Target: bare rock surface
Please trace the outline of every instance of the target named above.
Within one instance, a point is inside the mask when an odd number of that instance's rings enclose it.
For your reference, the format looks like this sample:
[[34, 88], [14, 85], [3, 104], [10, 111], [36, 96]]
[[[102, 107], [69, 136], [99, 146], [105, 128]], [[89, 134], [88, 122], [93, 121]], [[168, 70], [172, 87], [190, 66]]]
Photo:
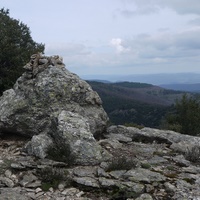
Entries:
[[[71, 149], [77, 157], [77, 163], [81, 164], [94, 164], [99, 163], [102, 159], [106, 159], [106, 153], [102, 155], [102, 147], [96, 143], [95, 137], [101, 137], [106, 128], [108, 120], [107, 115], [102, 107], [102, 103], [100, 98], [96, 92], [92, 90], [89, 84], [82, 80], [76, 75], [68, 71], [62, 61], [62, 58], [58, 56], [47, 57], [40, 54], [36, 54], [31, 57], [30, 62], [24, 67], [26, 71], [17, 81], [13, 88], [4, 92], [3, 96], [0, 99], [0, 132], [4, 134], [11, 134], [9, 133], [19, 134], [28, 137], [32, 137], [32, 139], [26, 147], [27, 152], [32, 155], [42, 158], [48, 156], [46, 152], [49, 146], [51, 146], [56, 139], [58, 147], [64, 144], [69, 144]], [[62, 144], [58, 143], [62, 140]]]
[[[47, 57], [40, 55], [36, 55], [49, 61], [46, 64], [34, 63], [35, 64], [33, 69], [28, 69], [17, 81], [13, 89], [7, 90], [0, 99], [0, 130], [6, 132], [16, 131], [21, 134], [29, 136], [49, 131], [48, 128], [51, 128], [52, 123], [51, 118], [53, 117], [57, 118], [60, 113], [64, 110], [76, 113], [87, 119], [92, 134], [101, 134], [105, 129], [108, 119], [107, 115], [101, 105], [102, 103], [100, 98], [96, 92], [92, 90], [89, 84], [82, 80], [76, 75], [67, 70], [62, 62], [55, 63], [55, 59], [59, 61], [59, 56], [55, 57]], [[36, 62], [38, 60], [32, 60], [26, 65], [31, 65], [32, 62]], [[33, 71], [35, 69], [40, 69], [37, 73]]]
[[[114, 158], [96, 165], [89, 165], [85, 166], [81, 165], [76, 165], [69, 167], [67, 163], [58, 162], [47, 159], [39, 159], [34, 156], [30, 156], [23, 152], [24, 145], [28, 139], [20, 138], [2, 138], [0, 144], [0, 199], [29, 199], [42, 199], [54, 200], [61, 199], [66, 200], [70, 199], [77, 200], [107, 200], [128, 199], [139, 200], [154, 199], [163, 200], [167, 199], [178, 200], [187, 199], [192, 200], [196, 200], [200, 198], [200, 159], [196, 162], [192, 162], [186, 159], [184, 154], [175, 150], [167, 143], [161, 143], [160, 140], [152, 142], [148, 140], [126, 142], [122, 141], [120, 143], [113, 139], [103, 139], [99, 141], [103, 149], [106, 149]], [[126, 157], [127, 163], [131, 159], [136, 163], [125, 170], [120, 160], [121, 157]], [[113, 169], [109, 167], [113, 161], [119, 160], [117, 164]], [[57, 181], [56, 187], [51, 180]], [[128, 127], [124, 127], [125, 132]], [[122, 125], [120, 129], [122, 132]], [[137, 131], [142, 132], [142, 130]]]

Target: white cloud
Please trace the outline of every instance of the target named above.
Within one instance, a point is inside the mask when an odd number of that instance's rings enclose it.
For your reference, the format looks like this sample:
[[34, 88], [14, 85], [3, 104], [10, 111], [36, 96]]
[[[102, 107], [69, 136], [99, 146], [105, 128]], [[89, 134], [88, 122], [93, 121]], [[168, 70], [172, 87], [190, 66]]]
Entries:
[[112, 38], [110, 42], [110, 44], [116, 48], [118, 54], [119, 53], [124, 53], [129, 51], [129, 48], [127, 48], [124, 46], [123, 46], [122, 42], [123, 44], [122, 39], [118, 38]]
[[188, 24], [198, 26], [200, 26], [200, 17], [196, 17], [198, 18], [193, 19], [188, 22]]

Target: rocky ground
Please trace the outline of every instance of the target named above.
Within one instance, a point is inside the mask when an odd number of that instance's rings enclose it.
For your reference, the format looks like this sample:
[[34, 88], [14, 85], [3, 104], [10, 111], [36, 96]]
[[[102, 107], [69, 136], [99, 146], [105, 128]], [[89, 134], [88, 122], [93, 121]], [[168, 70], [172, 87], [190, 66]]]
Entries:
[[[142, 200], [163, 199], [196, 200], [200, 199], [200, 169], [198, 159], [194, 162], [187, 161], [186, 155], [175, 147], [179, 147], [184, 140], [181, 135], [177, 143], [170, 144], [170, 141], [177, 139], [177, 133], [145, 128], [141, 130], [134, 128], [128, 128], [121, 126], [113, 126], [109, 128], [105, 138], [97, 142], [113, 156], [112, 161], [107, 162], [103, 162], [99, 165], [91, 166], [70, 166], [66, 163], [58, 162], [46, 159], [40, 159], [30, 156], [23, 152], [24, 145], [28, 139], [17, 136], [2, 137], [0, 141], [0, 200], [19, 200], [31, 200], [35, 199], [46, 200], [87, 200], [130, 199]], [[158, 137], [153, 139], [152, 133], [160, 136]], [[166, 133], [171, 140], [165, 140]], [[134, 139], [136, 135], [137, 133], [137, 139]], [[198, 139], [195, 144], [198, 144]], [[185, 136], [193, 138], [192, 136]]]

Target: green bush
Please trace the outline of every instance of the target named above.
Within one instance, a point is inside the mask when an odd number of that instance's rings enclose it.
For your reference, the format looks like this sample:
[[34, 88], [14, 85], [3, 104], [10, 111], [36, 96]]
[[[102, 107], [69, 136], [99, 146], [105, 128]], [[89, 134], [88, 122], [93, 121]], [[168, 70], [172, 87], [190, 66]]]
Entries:
[[13, 161], [12, 160], [4, 159], [2, 163], [0, 163], [0, 175], [4, 174], [6, 170], [11, 169], [11, 164]]
[[151, 164], [147, 163], [148, 162], [143, 162], [142, 164], [141, 162], [141, 167], [145, 169], [150, 169], [151, 168]]
[[128, 191], [128, 189], [126, 188], [120, 188], [122, 189], [118, 188], [120, 189], [113, 190], [113, 194], [112, 195], [111, 200], [126, 200], [130, 198], [130, 199], [134, 199], [132, 198], [137, 199], [135, 198], [139, 197], [140, 194], [138, 194], [132, 191]]
[[70, 145], [68, 143], [62, 142], [55, 142], [54, 145], [48, 147], [47, 152], [48, 158], [59, 162], [63, 162], [67, 164], [69, 165], [67, 166], [71, 166], [75, 164], [76, 158], [72, 151], [71, 150]]
[[186, 159], [192, 162], [198, 162], [196, 163], [200, 162], [200, 146], [196, 145], [191, 148], [188, 148], [184, 156], [185, 156]]
[[42, 181], [42, 189], [45, 191], [49, 190], [50, 187], [53, 187], [55, 190], [61, 182], [65, 182], [65, 185], [68, 186], [71, 184], [71, 180], [68, 175], [68, 171], [66, 169], [60, 168], [51, 167], [47, 167], [40, 170], [38, 170], [38, 174], [40, 178]]
[[136, 167], [136, 161], [132, 159], [128, 158], [124, 156], [120, 156], [122, 157], [114, 158], [112, 160], [109, 164], [107, 169], [106, 170], [106, 171], [110, 172], [108, 171], [123, 170], [129, 170]]
[[135, 123], [125, 123], [124, 126], [129, 127], [134, 127], [140, 129], [144, 128], [144, 126], [143, 125], [139, 125]]

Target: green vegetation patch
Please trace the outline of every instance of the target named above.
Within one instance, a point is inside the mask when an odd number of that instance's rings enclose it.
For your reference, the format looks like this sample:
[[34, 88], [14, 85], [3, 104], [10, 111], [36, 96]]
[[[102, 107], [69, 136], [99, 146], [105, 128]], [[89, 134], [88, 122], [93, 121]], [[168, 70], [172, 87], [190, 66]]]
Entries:
[[54, 142], [54, 144], [50, 146], [49, 147], [47, 151], [48, 158], [59, 162], [63, 162], [67, 164], [69, 165], [67, 166], [71, 166], [74, 165], [76, 161], [76, 157], [71, 150], [70, 145], [68, 143], [62, 142]]
[[32, 39], [29, 28], [23, 23], [18, 20], [14, 19], [9, 16], [9, 10], [5, 10], [4, 8], [0, 10], [0, 17], [1, 21], [0, 32], [0, 96], [6, 89], [10, 89], [16, 81], [17, 79], [25, 70], [21, 67], [24, 65], [30, 60], [31, 55], [37, 52], [44, 52], [45, 45], [37, 43]]
[[185, 153], [184, 157], [188, 160], [195, 163], [200, 163], [200, 146], [196, 145], [191, 148], [187, 148], [187, 149]]
[[50, 187], [54, 187], [52, 188], [57, 189], [58, 185], [62, 182], [64, 182], [66, 187], [71, 185], [72, 182], [70, 178], [69, 179], [69, 174], [67, 170], [62, 168], [48, 167], [41, 169], [37, 171], [37, 172], [39, 176], [42, 181], [42, 185], [41, 187], [44, 191], [48, 191]]
[[141, 167], [145, 169], [150, 169], [151, 168], [151, 164], [147, 163], [148, 162], [143, 162], [142, 164], [141, 162]]
[[129, 170], [136, 167], [136, 163], [137, 164], [135, 160], [128, 158], [124, 156], [120, 156], [122, 157], [113, 158], [111, 162], [110, 162], [106, 171], [108, 172], [118, 170]]
[[168, 129], [179, 132], [185, 134], [198, 136], [200, 133], [200, 122], [199, 124], [200, 118], [200, 104], [199, 100], [186, 94], [184, 94], [181, 100], [177, 101], [170, 113], [167, 114], [161, 128]]

